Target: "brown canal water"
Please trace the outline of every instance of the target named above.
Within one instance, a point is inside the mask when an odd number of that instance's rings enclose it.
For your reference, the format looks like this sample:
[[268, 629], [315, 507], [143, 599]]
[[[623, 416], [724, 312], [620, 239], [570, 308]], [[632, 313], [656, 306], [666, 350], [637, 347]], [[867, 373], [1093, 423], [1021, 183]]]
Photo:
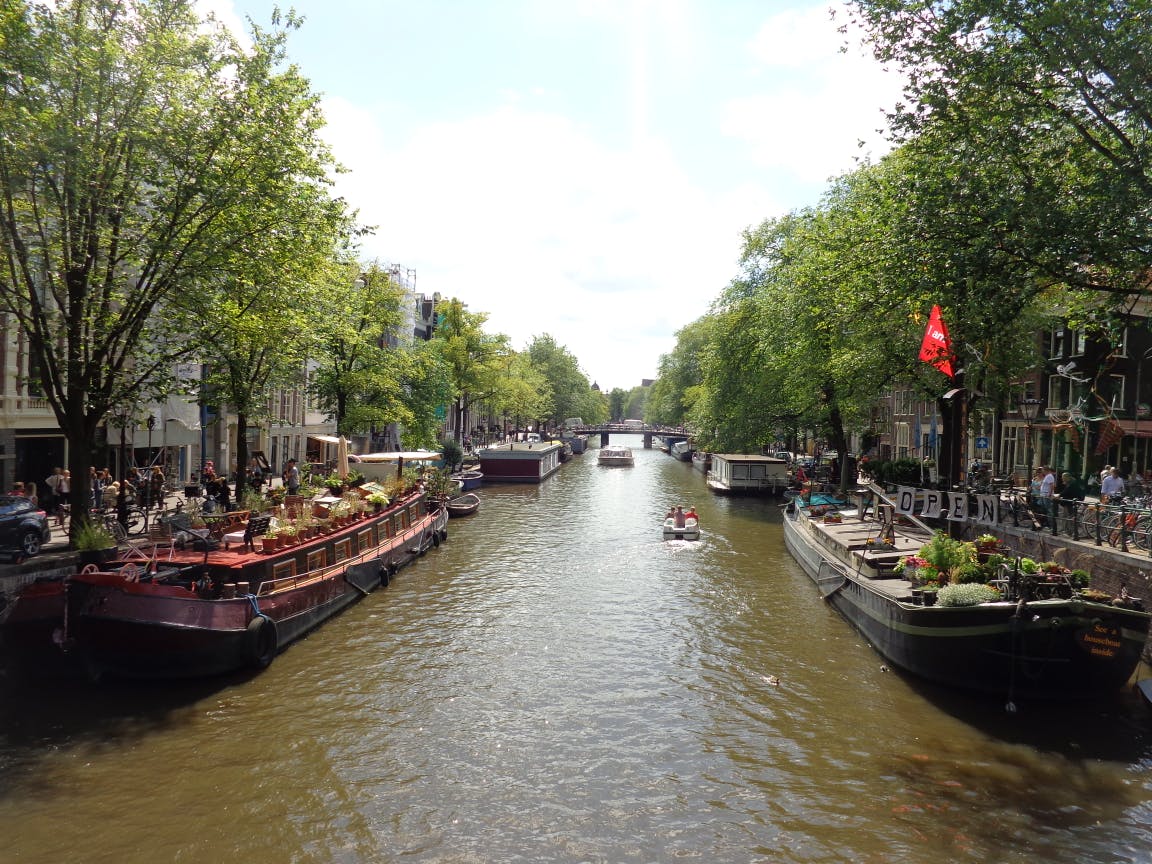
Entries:
[[[1144, 862], [1152, 859], [1152, 713], [1129, 690], [1106, 702], [1075, 706], [1023, 705], [1011, 716], [995, 701], [945, 693], [883, 670], [880, 658], [828, 607], [784, 549], [776, 501], [711, 498], [699, 473], [636, 440], [634, 468], [599, 468], [593, 449], [539, 486], [484, 487], [480, 514], [450, 523], [450, 538], [372, 596], [285, 652], [262, 675], [190, 686], [0, 689], [0, 859], [11, 862], [778, 862]], [[698, 542], [662, 542], [659, 519], [675, 503], [697, 504], [706, 536]]]

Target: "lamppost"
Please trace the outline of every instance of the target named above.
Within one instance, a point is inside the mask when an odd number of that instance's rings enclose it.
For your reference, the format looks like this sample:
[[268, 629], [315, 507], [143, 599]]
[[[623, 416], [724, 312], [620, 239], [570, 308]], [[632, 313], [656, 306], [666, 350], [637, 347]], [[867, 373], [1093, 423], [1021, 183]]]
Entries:
[[1032, 470], [1031, 462], [1032, 460], [1031, 447], [1033, 423], [1037, 417], [1042, 400], [1031, 398], [1018, 399], [1017, 406], [1026, 423], [1025, 460], [1026, 465], [1025, 488], [1030, 486]]
[[126, 468], [126, 429], [130, 415], [126, 408], [119, 408], [114, 415], [115, 421], [120, 429], [120, 438], [118, 468], [117, 521], [127, 530]]
[[1132, 461], [1131, 471], [1133, 476], [1138, 476], [1137, 461], [1138, 439], [1138, 426], [1141, 414], [1140, 409], [1141, 381], [1143, 364], [1152, 356], [1152, 348], [1148, 348], [1143, 355], [1136, 368], [1136, 384], [1134, 397]]

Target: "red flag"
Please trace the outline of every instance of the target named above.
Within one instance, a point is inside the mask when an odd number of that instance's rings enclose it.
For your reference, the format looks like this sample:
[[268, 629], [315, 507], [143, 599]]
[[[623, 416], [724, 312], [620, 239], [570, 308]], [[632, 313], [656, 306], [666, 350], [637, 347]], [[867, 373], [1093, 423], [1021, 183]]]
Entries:
[[939, 305], [934, 305], [931, 311], [930, 318], [922, 342], [918, 359], [928, 362], [949, 377], [953, 377], [951, 346], [947, 328], [942, 318], [941, 311]]

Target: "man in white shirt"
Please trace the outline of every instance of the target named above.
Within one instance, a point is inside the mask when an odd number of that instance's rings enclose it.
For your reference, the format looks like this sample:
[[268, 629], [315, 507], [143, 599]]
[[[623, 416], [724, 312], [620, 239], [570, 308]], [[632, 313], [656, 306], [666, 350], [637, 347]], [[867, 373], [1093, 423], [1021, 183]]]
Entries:
[[1118, 469], [1112, 467], [1110, 472], [1104, 479], [1101, 485], [1100, 493], [1101, 501], [1107, 503], [1114, 499], [1118, 499], [1123, 496], [1125, 488], [1125, 484], [1123, 479], [1119, 475]]
[[1055, 511], [1053, 505], [1053, 500], [1055, 492], [1055, 475], [1049, 466], [1041, 466], [1039, 472], [1041, 479], [1037, 497], [1037, 509], [1041, 522], [1055, 518]]

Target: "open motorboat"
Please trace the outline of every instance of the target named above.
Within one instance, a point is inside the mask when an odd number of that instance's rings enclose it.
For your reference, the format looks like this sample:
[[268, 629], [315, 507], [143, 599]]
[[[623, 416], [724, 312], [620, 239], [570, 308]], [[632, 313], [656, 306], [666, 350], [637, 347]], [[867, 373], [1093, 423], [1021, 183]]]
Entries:
[[664, 520], [663, 527], [663, 535], [665, 539], [676, 539], [697, 540], [700, 536], [700, 532], [697, 519], [689, 517], [685, 519], [683, 527], [676, 527], [676, 521], [674, 517], [668, 517]]
[[631, 449], [624, 446], [614, 445], [610, 445], [600, 449], [598, 460], [598, 464], [602, 465], [617, 466], [630, 466], [634, 464], [634, 457]]

